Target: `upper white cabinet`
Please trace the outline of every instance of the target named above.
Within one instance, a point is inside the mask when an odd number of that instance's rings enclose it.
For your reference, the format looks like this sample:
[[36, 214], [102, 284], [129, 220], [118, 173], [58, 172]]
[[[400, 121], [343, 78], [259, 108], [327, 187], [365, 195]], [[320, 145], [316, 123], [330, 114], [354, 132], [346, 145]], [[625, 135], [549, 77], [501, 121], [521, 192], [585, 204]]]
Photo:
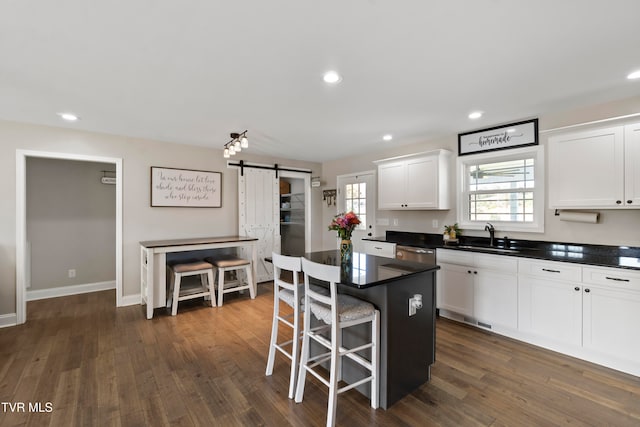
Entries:
[[403, 156], [375, 161], [378, 166], [378, 209], [387, 209], [418, 210], [427, 209], [450, 209], [449, 194], [449, 168], [451, 152], [446, 150], [436, 150], [408, 156]]
[[620, 208], [640, 208], [640, 123], [560, 134], [549, 138], [548, 147], [549, 208], [599, 208], [603, 209]]

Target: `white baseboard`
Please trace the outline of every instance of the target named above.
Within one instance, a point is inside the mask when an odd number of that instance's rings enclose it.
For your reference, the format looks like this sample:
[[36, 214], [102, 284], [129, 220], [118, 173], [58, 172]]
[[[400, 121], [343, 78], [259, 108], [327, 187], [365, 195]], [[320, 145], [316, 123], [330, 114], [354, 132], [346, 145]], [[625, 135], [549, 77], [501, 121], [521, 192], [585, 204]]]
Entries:
[[116, 281], [107, 281], [105, 282], [101, 282], [86, 284], [74, 285], [54, 288], [37, 290], [27, 290], [26, 295], [27, 301], [31, 301], [43, 299], [59, 297], [80, 294], [105, 290], [116, 289]]
[[0, 315], [0, 328], [8, 327], [12, 326], [16, 326], [17, 322], [17, 317], [16, 313], [12, 313], [8, 314]]
[[121, 307], [135, 305], [140, 305], [141, 303], [141, 296], [140, 294], [136, 294], [134, 295], [130, 295], [124, 296], [121, 298], [118, 306]]

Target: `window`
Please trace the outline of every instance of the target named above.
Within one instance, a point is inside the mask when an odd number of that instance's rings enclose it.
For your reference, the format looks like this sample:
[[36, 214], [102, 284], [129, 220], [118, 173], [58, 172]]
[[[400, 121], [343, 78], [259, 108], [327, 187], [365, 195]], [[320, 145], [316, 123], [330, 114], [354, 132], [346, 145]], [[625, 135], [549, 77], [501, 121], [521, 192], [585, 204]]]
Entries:
[[365, 231], [367, 222], [366, 209], [366, 182], [360, 182], [358, 183], [345, 184], [345, 212], [353, 211], [357, 215], [361, 222], [356, 228]]
[[537, 147], [506, 151], [499, 154], [491, 153], [460, 157], [458, 161], [461, 181], [461, 191], [459, 216], [458, 220], [462, 228], [483, 229], [487, 222], [494, 224], [497, 229], [505, 231], [521, 231], [544, 232], [544, 224], [543, 147]]

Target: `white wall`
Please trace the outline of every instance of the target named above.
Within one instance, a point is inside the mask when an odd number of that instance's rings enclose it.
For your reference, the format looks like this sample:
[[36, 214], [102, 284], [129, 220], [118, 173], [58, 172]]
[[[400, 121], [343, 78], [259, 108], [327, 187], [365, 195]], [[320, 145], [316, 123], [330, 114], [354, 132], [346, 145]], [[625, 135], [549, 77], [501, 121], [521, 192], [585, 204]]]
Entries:
[[[72, 285], [116, 281], [115, 243], [116, 225], [116, 198], [115, 185], [106, 185], [99, 182], [104, 170], [115, 170], [115, 165], [101, 163], [39, 158], [28, 158], [26, 165], [27, 238], [31, 248], [31, 290], [45, 289]], [[68, 269], [76, 269], [76, 277], [68, 278]]]
[[[0, 302], [0, 315], [15, 313], [16, 193], [16, 149], [123, 158], [123, 296], [139, 294], [139, 241], [161, 239], [227, 235], [237, 233], [238, 228], [237, 169], [228, 169], [220, 149], [221, 145], [212, 141], [212, 148], [198, 147], [49, 127], [0, 121], [0, 206]], [[216, 171], [222, 172], [222, 208], [201, 209], [173, 208], [151, 208], [149, 202], [150, 166], [157, 166]], [[314, 175], [320, 175], [320, 163], [301, 162], [251, 155], [248, 150], [235, 158], [248, 161], [312, 169]], [[312, 214], [319, 209], [321, 198], [312, 201]], [[320, 240], [312, 234], [312, 242]]]
[[[501, 237], [505, 234], [512, 238], [612, 245], [640, 246], [640, 210], [601, 210], [600, 222], [596, 224], [562, 222], [555, 216], [553, 210], [545, 209], [545, 233], [503, 233], [497, 230], [497, 236]], [[451, 182], [455, 183], [455, 161], [457, 157], [457, 135], [452, 135], [443, 138], [405, 146], [394, 146], [394, 142], [380, 143], [380, 149], [364, 152], [357, 156], [323, 163], [322, 168], [322, 180], [327, 183], [322, 188], [327, 189], [336, 188], [336, 177], [340, 175], [375, 169], [374, 160], [437, 149], [448, 149], [454, 153], [452, 164]], [[614, 102], [563, 112], [553, 112], [539, 116], [539, 131], [581, 123], [632, 114], [640, 113], [640, 96]], [[453, 184], [451, 193], [452, 209], [444, 211], [377, 211], [377, 218], [398, 218], [399, 226], [378, 227], [377, 234], [383, 236], [386, 230], [394, 230], [433, 233], [442, 233], [444, 224], [455, 224], [457, 211], [456, 202], [457, 186]], [[335, 232], [323, 231], [323, 249], [335, 249]], [[335, 212], [335, 206], [328, 207], [324, 204], [322, 210], [323, 223], [328, 225]], [[487, 120], [478, 125], [478, 129], [498, 125]], [[546, 133], [540, 133], [540, 144], [546, 145], [547, 137]], [[483, 232], [465, 231], [467, 235], [486, 236]], [[438, 228], [432, 228], [432, 220], [438, 220]], [[513, 121], [528, 119], [523, 117], [514, 117]], [[553, 185], [547, 181], [546, 185]]]

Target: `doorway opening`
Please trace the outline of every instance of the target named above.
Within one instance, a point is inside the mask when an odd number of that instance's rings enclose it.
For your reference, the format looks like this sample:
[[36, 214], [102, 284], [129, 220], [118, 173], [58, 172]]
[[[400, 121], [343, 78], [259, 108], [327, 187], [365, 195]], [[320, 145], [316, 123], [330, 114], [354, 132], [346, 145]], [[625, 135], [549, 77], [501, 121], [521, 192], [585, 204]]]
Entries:
[[[115, 272], [116, 306], [121, 306], [123, 301], [122, 286], [122, 159], [118, 158], [91, 156], [63, 153], [57, 153], [21, 150], [16, 150], [16, 157], [16, 324], [26, 323], [27, 315], [26, 301], [27, 303], [26, 288], [30, 280], [30, 256], [27, 238], [27, 165], [29, 159], [51, 159], [108, 164], [115, 178]], [[71, 269], [67, 272], [70, 276], [76, 272]], [[65, 242], [59, 242], [60, 246], [64, 247]]]

